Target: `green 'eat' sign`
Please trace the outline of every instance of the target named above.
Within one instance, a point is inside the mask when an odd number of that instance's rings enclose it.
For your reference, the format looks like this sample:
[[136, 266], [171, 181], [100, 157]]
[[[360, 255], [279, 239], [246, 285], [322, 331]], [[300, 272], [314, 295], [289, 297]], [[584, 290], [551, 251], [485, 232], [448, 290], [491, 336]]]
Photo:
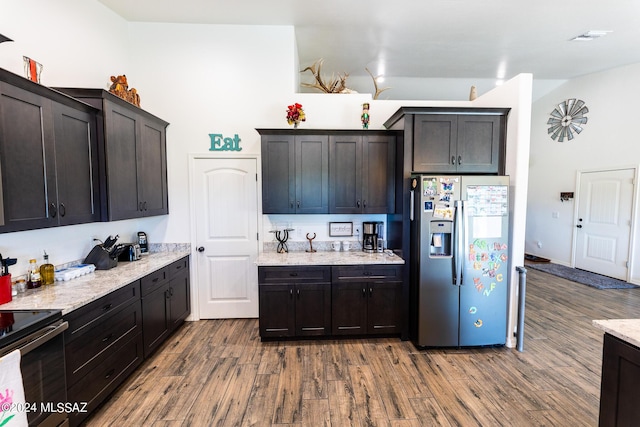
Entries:
[[233, 138], [229, 137], [225, 137], [221, 134], [209, 134], [210, 139], [211, 143], [209, 151], [241, 151], [242, 149], [239, 145], [241, 140], [236, 133]]

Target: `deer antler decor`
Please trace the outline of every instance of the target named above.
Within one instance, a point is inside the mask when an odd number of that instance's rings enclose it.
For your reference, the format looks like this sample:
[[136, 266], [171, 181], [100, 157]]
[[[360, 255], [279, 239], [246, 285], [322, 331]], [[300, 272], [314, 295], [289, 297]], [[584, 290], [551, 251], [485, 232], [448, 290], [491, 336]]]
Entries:
[[377, 81], [376, 79], [381, 76], [375, 76], [375, 78], [368, 68], [365, 68], [368, 74], [372, 77], [374, 85], [375, 91], [375, 93], [373, 97], [374, 100], [378, 99], [378, 96], [384, 91], [390, 89], [389, 87], [388, 87], [381, 89], [378, 88]]
[[332, 75], [330, 82], [324, 82], [321, 73], [323, 59], [321, 58], [315, 62], [310, 66], [300, 71], [302, 72], [311, 71], [315, 79], [315, 84], [301, 83], [303, 86], [317, 89], [326, 93], [351, 93], [354, 92], [346, 87], [346, 80], [349, 74], [345, 73], [342, 75], [338, 74], [337, 78]]

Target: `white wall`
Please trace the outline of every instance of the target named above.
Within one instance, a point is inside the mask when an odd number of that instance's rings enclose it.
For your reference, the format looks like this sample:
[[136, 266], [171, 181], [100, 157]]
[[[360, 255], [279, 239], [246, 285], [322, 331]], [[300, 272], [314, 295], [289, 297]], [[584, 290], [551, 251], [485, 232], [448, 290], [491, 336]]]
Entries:
[[[379, 89], [390, 88], [379, 95], [379, 100], [418, 100], [463, 101], [468, 100], [471, 86], [475, 86], [479, 96], [493, 91], [497, 85], [496, 79], [462, 78], [431, 78], [389, 77], [383, 82], [378, 84]], [[347, 78], [347, 86], [351, 89], [361, 93], [371, 93], [375, 90], [371, 76], [360, 76], [352, 74]], [[566, 82], [566, 80], [539, 80], [533, 80], [532, 93], [532, 99], [536, 100]], [[313, 83], [312, 74], [308, 71], [300, 75], [301, 82]], [[301, 87], [301, 91], [307, 93], [318, 93], [317, 89]], [[325, 70], [328, 78], [331, 74], [331, 70]]]
[[188, 157], [190, 153], [209, 153], [211, 133], [232, 137], [236, 134], [241, 138], [242, 155], [260, 155], [260, 139], [255, 127], [276, 127], [286, 125], [285, 116], [286, 105], [294, 103], [294, 27], [228, 26], [132, 23], [130, 27], [130, 47], [135, 54], [132, 58], [130, 84], [134, 83], [142, 98], [142, 107], [172, 123], [167, 130], [167, 143], [170, 217], [149, 230], [150, 236], [160, 236], [165, 242], [190, 242], [190, 222], [188, 184]]
[[[531, 145], [528, 206], [527, 211], [526, 252], [548, 258], [557, 263], [571, 266], [573, 233], [575, 232], [574, 201], [560, 202], [560, 192], [577, 192], [576, 179], [578, 171], [610, 167], [637, 166], [640, 162], [640, 144], [636, 126], [635, 107], [636, 100], [640, 95], [640, 87], [635, 83], [640, 72], [640, 63], [571, 80], [543, 97], [532, 105]], [[577, 98], [585, 101], [589, 110], [587, 123], [584, 127], [584, 131], [571, 141], [559, 142], [552, 140], [547, 133], [549, 115], [557, 104], [569, 98]], [[640, 218], [636, 217], [635, 256], [640, 255]], [[640, 263], [635, 262], [631, 274], [631, 281], [640, 284]], [[558, 218], [551, 217], [553, 212], [558, 212]], [[538, 248], [537, 242], [543, 246]]]
[[109, 88], [109, 75], [124, 73], [128, 68], [128, 38], [127, 23], [121, 18], [97, 1], [63, 0], [34, 0], [30, 1], [10, 0], [0, 0], [0, 33], [14, 40], [0, 45], [0, 67], [23, 76], [23, 56], [27, 56], [44, 65], [41, 83], [47, 86], [64, 86]]

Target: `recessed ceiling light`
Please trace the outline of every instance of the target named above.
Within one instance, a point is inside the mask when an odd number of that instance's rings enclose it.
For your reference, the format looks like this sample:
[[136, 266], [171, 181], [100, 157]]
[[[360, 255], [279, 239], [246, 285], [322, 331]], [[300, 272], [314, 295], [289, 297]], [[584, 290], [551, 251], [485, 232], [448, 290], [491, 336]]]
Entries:
[[590, 41], [604, 36], [612, 32], [611, 30], [592, 30], [585, 33], [570, 39], [570, 41]]

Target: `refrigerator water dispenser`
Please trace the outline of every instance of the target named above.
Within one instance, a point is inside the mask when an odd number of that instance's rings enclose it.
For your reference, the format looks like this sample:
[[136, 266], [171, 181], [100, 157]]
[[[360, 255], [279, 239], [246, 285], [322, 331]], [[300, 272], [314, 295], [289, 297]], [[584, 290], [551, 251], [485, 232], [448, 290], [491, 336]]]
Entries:
[[430, 257], [451, 257], [452, 253], [453, 225], [453, 221], [444, 221], [440, 220], [438, 221], [431, 221], [430, 226]]

